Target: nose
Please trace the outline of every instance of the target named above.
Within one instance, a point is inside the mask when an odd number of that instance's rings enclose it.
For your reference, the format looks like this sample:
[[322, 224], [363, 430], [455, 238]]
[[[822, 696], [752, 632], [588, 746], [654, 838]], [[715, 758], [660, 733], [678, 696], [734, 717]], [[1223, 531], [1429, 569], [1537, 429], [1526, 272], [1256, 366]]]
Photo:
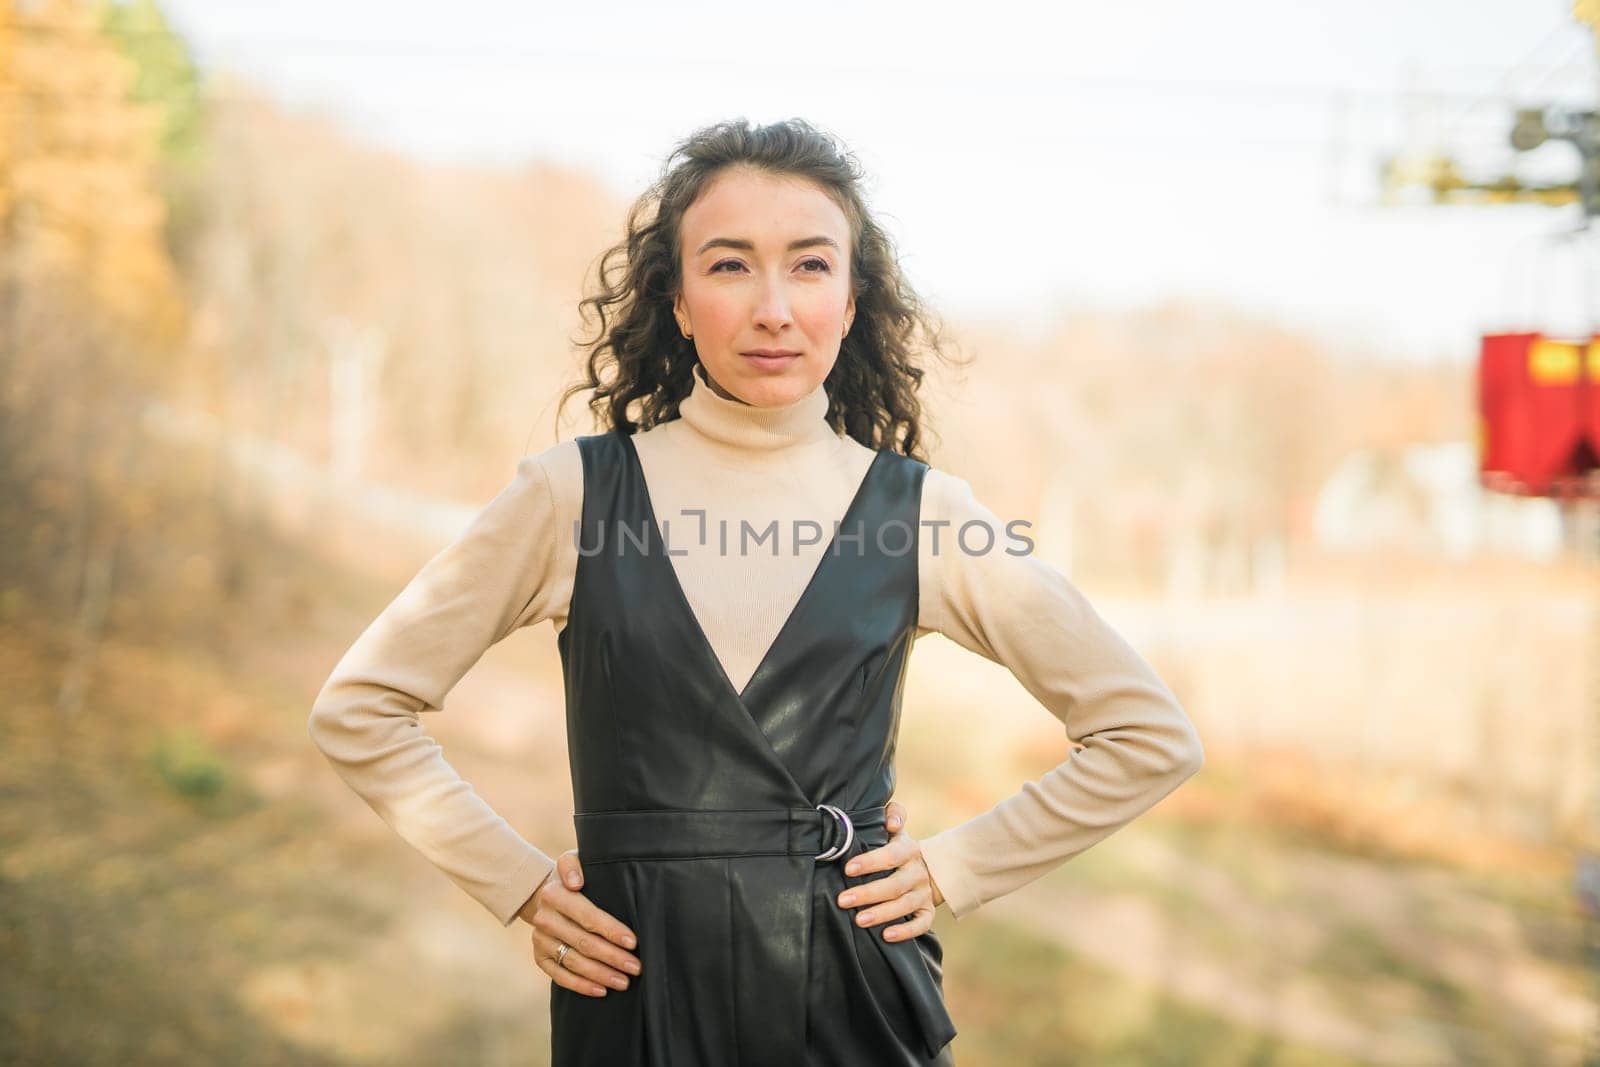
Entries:
[[775, 333], [792, 324], [792, 307], [784, 281], [768, 278], [762, 285], [754, 315], [755, 324], [762, 329]]

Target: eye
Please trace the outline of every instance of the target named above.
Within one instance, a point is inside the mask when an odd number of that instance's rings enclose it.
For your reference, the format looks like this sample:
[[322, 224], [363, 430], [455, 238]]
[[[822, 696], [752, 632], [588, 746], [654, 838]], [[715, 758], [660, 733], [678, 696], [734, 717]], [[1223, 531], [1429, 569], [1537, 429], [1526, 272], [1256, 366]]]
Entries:
[[709, 269], [712, 274], [720, 271], [722, 267], [730, 265], [738, 267], [743, 266], [738, 260], [724, 260], [718, 262]]
[[826, 273], [831, 272], [831, 266], [824, 260], [817, 258], [811, 258], [804, 261], [801, 265], [803, 267], [813, 265], [820, 267], [822, 269], [815, 271], [802, 271], [812, 273]]

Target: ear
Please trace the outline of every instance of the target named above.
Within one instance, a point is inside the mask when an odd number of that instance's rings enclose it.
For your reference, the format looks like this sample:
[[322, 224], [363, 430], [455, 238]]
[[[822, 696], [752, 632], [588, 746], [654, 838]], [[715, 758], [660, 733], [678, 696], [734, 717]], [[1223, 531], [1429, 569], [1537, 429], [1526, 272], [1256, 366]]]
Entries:
[[684, 331], [688, 318], [684, 304], [684, 299], [681, 288], [679, 292], [674, 298], [673, 303], [673, 313], [681, 334]]
[[844, 316], [843, 334], [848, 334], [854, 319], [855, 311], [855, 295], [853, 290], [848, 298]]

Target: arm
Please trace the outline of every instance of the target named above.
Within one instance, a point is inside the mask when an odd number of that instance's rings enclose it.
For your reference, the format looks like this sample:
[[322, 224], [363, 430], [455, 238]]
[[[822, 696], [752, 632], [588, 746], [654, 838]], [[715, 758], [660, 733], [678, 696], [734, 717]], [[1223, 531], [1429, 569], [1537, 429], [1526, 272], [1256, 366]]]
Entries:
[[[1022, 548], [993, 513], [977, 501], [966, 481], [930, 467], [924, 486], [924, 522], [947, 521], [938, 531], [938, 554], [931, 550], [932, 528], [922, 530], [920, 626], [937, 630], [968, 649], [1007, 667], [1063, 726], [1069, 740], [1083, 745], [1055, 768], [979, 816], [922, 840], [923, 855], [938, 891], [957, 918], [1032, 881], [1106, 837], [1155, 804], [1203, 766], [1203, 745], [1183, 709], [1149, 664], [1100, 617], [1084, 596], [1060, 571], [1033, 555], [1011, 555]], [[994, 547], [986, 553], [968, 554], [955, 539], [963, 524], [977, 520], [994, 532]], [[988, 538], [974, 527], [966, 542], [976, 552]]]
[[550, 453], [522, 458], [510, 483], [478, 514], [463, 533], [431, 559], [344, 654], [314, 701], [307, 728], [313, 741], [343, 778], [396, 832], [507, 926], [555, 866], [554, 860], [524, 840], [444, 759], [439, 745], [424, 732], [418, 713], [441, 710], [449, 692], [490, 646], [517, 629], [564, 611], [571, 587], [555, 574], [560, 523], [545, 462]]

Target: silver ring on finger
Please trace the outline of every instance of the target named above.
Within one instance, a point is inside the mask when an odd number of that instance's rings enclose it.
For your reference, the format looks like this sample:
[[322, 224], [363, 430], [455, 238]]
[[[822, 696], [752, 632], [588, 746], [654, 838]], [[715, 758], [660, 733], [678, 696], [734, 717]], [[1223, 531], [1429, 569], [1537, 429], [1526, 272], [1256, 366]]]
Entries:
[[563, 942], [560, 942], [555, 958], [558, 965], [564, 967], [565, 965], [564, 961], [567, 954], [570, 950], [570, 946]]

